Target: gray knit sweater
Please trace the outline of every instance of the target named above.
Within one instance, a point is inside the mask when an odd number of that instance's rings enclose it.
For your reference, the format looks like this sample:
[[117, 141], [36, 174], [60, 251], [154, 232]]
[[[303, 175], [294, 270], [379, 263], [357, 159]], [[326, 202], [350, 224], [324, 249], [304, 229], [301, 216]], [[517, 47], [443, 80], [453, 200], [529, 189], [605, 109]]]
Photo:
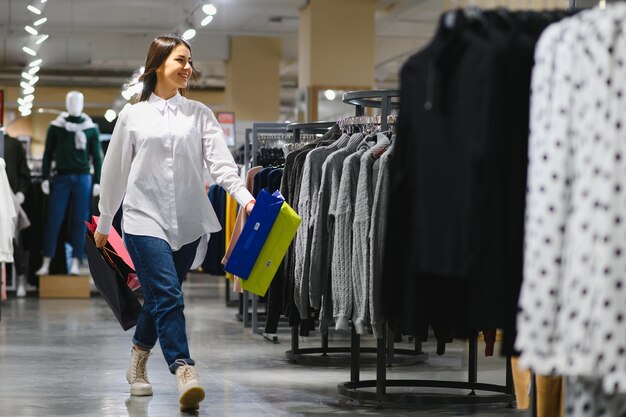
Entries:
[[349, 135], [344, 135], [334, 143], [328, 146], [323, 146], [310, 151], [306, 157], [304, 164], [297, 210], [302, 220], [296, 238], [295, 249], [294, 300], [302, 318], [308, 318], [309, 284], [308, 276], [312, 238], [310, 231], [311, 219], [311, 208], [317, 201], [322, 175], [322, 166], [326, 158], [340, 147], [348, 143]]
[[353, 317], [354, 301], [354, 296], [352, 282], [351, 260], [352, 254], [352, 227], [354, 216], [354, 209], [361, 158], [368, 148], [367, 146], [361, 146], [355, 153], [346, 158], [343, 164], [342, 172], [336, 207], [334, 211], [335, 225], [333, 247], [333, 255], [331, 264], [332, 280], [333, 315], [335, 319], [335, 326], [337, 330], [348, 330], [349, 320]]
[[[338, 194], [343, 164], [344, 160], [356, 150], [363, 137], [362, 133], [356, 133], [350, 139], [348, 145], [334, 152], [326, 158], [322, 166], [322, 177], [317, 199], [313, 203], [311, 209], [311, 228], [312, 240], [310, 256], [316, 262], [310, 262], [308, 272], [310, 304], [313, 308], [320, 309], [322, 295], [327, 293], [330, 271], [330, 258], [331, 260], [334, 226], [334, 216], [329, 215], [332, 197]], [[328, 315], [332, 318], [332, 314]]]
[[393, 153], [393, 144], [387, 150], [380, 158], [379, 163], [378, 178], [376, 183], [371, 218], [371, 225], [369, 235], [370, 248], [369, 271], [370, 280], [369, 293], [369, 314], [373, 331], [376, 338], [381, 338], [384, 324], [384, 320], [381, 316], [380, 299], [383, 278], [382, 273], [386, 227], [386, 223], [390, 182], [390, 172], [391, 160]]
[[365, 152], [361, 158], [359, 175], [357, 184], [352, 231], [352, 284], [354, 297], [353, 320], [357, 334], [365, 334], [370, 320], [371, 283], [370, 254], [371, 243], [369, 238], [372, 208], [374, 197], [374, 166], [377, 159], [389, 145], [389, 140], [384, 134], [378, 134], [376, 145], [371, 149]]

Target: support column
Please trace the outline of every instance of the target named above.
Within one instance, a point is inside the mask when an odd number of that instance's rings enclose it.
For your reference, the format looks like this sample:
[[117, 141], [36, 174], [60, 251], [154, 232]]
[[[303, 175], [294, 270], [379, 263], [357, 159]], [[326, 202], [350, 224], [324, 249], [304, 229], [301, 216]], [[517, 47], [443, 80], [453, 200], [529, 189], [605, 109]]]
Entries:
[[370, 89], [374, 87], [375, 79], [375, 22], [376, 0], [310, 0], [300, 13], [299, 32], [299, 94], [303, 99], [299, 104], [305, 108], [299, 108], [299, 120], [318, 121], [318, 105], [320, 93], [328, 89], [337, 90], [349, 90]]
[[237, 121], [266, 121], [273, 122], [278, 121], [280, 113], [280, 69], [281, 45], [280, 38], [243, 36], [236, 36], [231, 38], [230, 57], [226, 64], [226, 76], [225, 101], [226, 109], [234, 112]]

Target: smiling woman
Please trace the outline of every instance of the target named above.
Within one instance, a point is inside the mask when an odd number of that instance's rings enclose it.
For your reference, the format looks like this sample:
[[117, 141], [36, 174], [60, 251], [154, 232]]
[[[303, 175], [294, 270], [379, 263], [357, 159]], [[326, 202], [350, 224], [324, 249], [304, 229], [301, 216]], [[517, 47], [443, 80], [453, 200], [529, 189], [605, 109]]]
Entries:
[[194, 361], [189, 354], [181, 284], [187, 273], [204, 259], [210, 233], [219, 231], [221, 227], [204, 190], [204, 166], [208, 167], [211, 176], [230, 193], [241, 206], [251, 211], [254, 201], [238, 174], [238, 169], [225, 142], [223, 132], [212, 111], [203, 104], [184, 97], [189, 81], [198, 75], [193, 68], [190, 45], [179, 36], [165, 35], [153, 40], [148, 51], [144, 72], [141, 77], [143, 88], [139, 102], [122, 111], [114, 129], [103, 165], [99, 208], [101, 215], [94, 238], [99, 248], [106, 244], [114, 216], [123, 200], [124, 218], [123, 227], [125, 243], [136, 269], [145, 299], [136, 327], [127, 378], [132, 396], [152, 396], [152, 387], [147, 377], [146, 364], [150, 351], [158, 340], [170, 371], [175, 374], [178, 382], [180, 409], [187, 411], [197, 409], [205, 394], [199, 383]]
[[[144, 101], [149, 99], [150, 95], [154, 92], [158, 82], [160, 88], [165, 87], [175, 93], [168, 96], [158, 95], [166, 100], [176, 94], [176, 88], [184, 97], [186, 94], [187, 84], [189, 79], [196, 80], [200, 75], [193, 67], [191, 56], [191, 47], [185, 40], [175, 35], [162, 35], [153, 40], [149, 48], [145, 65], [145, 70], [139, 79], [143, 83], [143, 89], [139, 101]], [[176, 80], [176, 74], [185, 80], [184, 84], [180, 81]]]

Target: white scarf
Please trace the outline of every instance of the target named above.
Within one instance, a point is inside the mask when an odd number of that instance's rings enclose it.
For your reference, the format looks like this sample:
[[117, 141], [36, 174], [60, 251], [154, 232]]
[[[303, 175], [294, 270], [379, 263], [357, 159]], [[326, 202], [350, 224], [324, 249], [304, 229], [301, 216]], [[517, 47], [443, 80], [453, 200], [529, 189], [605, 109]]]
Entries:
[[69, 132], [75, 132], [75, 149], [80, 150], [86, 150], [87, 139], [84, 130], [95, 127], [96, 126], [88, 115], [82, 113], [80, 117], [84, 118], [84, 121], [80, 124], [67, 121], [66, 118], [70, 116], [68, 112], [63, 112], [50, 124], [63, 128]]

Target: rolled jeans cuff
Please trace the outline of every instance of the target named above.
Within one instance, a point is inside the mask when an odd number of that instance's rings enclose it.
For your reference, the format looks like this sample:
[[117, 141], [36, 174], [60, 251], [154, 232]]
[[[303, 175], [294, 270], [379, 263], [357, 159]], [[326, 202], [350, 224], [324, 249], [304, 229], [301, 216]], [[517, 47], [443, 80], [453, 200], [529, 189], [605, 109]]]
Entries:
[[133, 337], [132, 341], [134, 345], [135, 345], [142, 349], [143, 350], [147, 350], [147, 351], [151, 350], [154, 346], [154, 344], [151, 346], [143, 343], [139, 341]]
[[183, 365], [178, 361], [183, 361], [186, 365], [194, 366], [196, 362], [192, 359], [188, 358], [184, 359], [177, 359], [173, 364], [169, 365], [170, 373], [175, 374], [177, 368], [181, 366]]

